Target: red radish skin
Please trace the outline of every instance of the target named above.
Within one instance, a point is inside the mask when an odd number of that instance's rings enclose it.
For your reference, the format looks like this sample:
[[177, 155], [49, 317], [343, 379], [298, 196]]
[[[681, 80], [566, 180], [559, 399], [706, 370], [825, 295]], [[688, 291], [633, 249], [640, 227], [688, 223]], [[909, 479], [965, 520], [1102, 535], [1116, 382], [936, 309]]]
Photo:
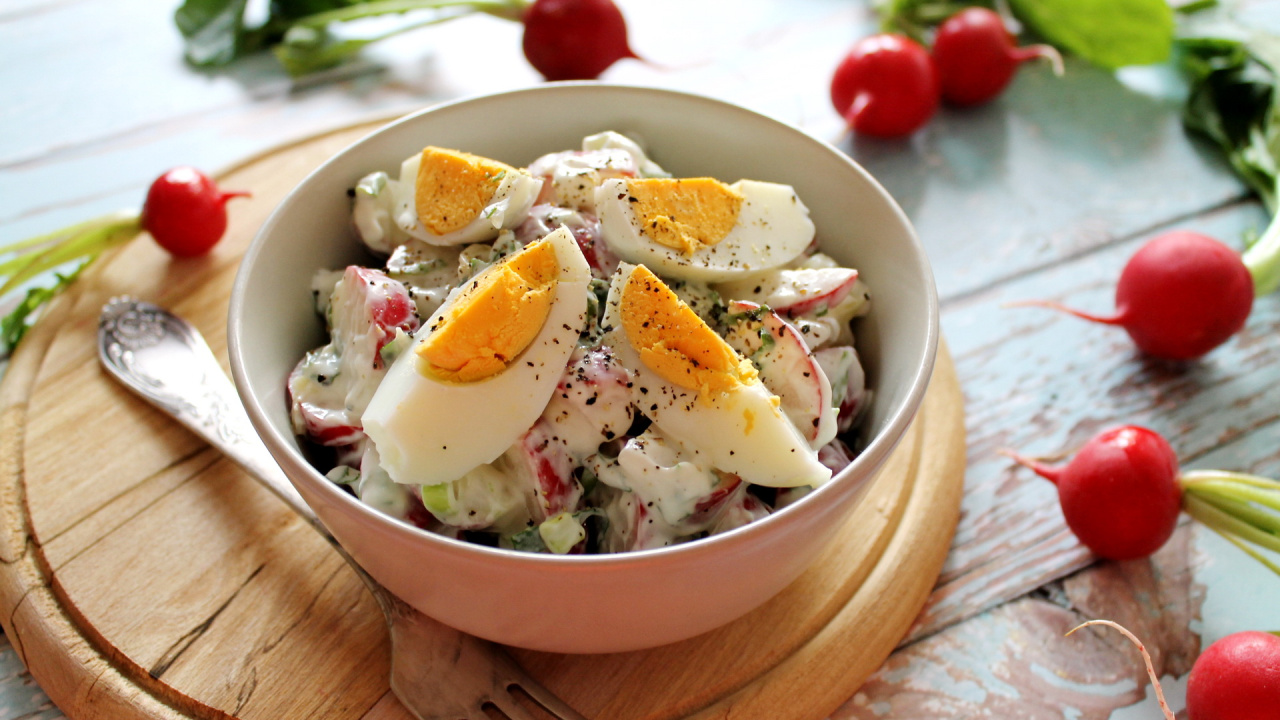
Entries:
[[1042, 58], [1052, 62], [1056, 74], [1062, 75], [1062, 58], [1055, 48], [1047, 45], [1017, 46], [999, 14], [986, 8], [972, 7], [956, 13], [939, 26], [933, 44], [932, 52], [938, 75], [941, 95], [944, 100], [955, 106], [973, 106], [988, 102], [1001, 94], [1011, 81], [1018, 67], [1025, 61]]
[[1197, 659], [1189, 675], [1186, 701], [1190, 720], [1275, 720], [1280, 717], [1280, 637], [1266, 632], [1246, 631], [1228, 635], [1211, 644]]
[[1011, 452], [1005, 452], [1016, 461], [1057, 485], [1060, 503], [1068, 526], [1082, 543], [1100, 558], [1124, 560], [1147, 557], [1163, 546], [1174, 531], [1182, 503], [1182, 488], [1177, 479], [1178, 463], [1172, 448], [1159, 434], [1138, 426], [1127, 425], [1104, 431], [1086, 443], [1069, 463], [1060, 467], [1051, 467]]
[[1154, 357], [1176, 361], [1198, 359], [1222, 344], [1243, 327], [1250, 313], [1254, 297], [1253, 278], [1235, 251], [1214, 239], [1194, 232], [1174, 231], [1153, 238], [1128, 261], [1117, 283], [1114, 314], [1107, 316], [1094, 315], [1050, 301], [1029, 301], [1017, 305], [1035, 305], [1060, 310], [1089, 321], [1122, 326], [1140, 350]]
[[628, 44], [626, 20], [612, 0], [536, 0], [526, 11], [524, 17], [523, 51], [529, 62], [549, 81], [594, 79], [620, 59], [637, 57]]
[[207, 253], [222, 238], [227, 226], [226, 202], [233, 197], [249, 196], [247, 192], [225, 192], [219, 189], [214, 181], [196, 168], [181, 166], [168, 171], [154, 181], [150, 187], [141, 212], [140, 222], [143, 229], [149, 232], [158, 244], [173, 255], [180, 257], [193, 257]]
[[926, 50], [916, 42], [904, 36], [893, 34], [879, 34], [860, 39], [835, 69], [831, 85], [831, 99], [834, 107], [846, 120], [851, 129], [860, 134], [885, 138], [895, 138], [910, 135], [925, 125], [936, 112], [939, 102], [938, 80], [933, 61]]

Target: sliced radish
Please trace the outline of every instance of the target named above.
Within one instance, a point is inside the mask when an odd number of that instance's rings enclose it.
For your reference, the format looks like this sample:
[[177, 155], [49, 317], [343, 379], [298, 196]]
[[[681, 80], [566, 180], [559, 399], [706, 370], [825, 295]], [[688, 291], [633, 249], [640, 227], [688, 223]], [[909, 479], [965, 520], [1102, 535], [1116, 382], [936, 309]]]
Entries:
[[824, 371], [813, 357], [800, 333], [773, 311], [751, 302], [734, 301], [728, 304], [730, 327], [725, 339], [736, 350], [753, 361], [759, 371], [761, 380], [768, 390], [781, 399], [781, 409], [815, 450], [827, 444], [837, 433], [836, 413], [832, 403], [832, 388]]
[[856, 455], [842, 440], [836, 438], [819, 450], [818, 457], [823, 464], [832, 469], [833, 474], [840, 472], [851, 463]]
[[770, 508], [743, 487], [735, 493], [723, 506], [709, 532], [714, 535], [738, 528], [765, 517], [771, 513]]
[[858, 271], [850, 268], [797, 268], [776, 270], [744, 279], [717, 284], [716, 289], [726, 300], [738, 300], [751, 302], [766, 306], [777, 312], [789, 317], [810, 314], [822, 314], [842, 303], [855, 288], [858, 282]]
[[694, 524], [702, 524], [715, 515], [725, 506], [728, 499], [741, 487], [742, 483], [740, 476], [730, 474], [723, 474], [719, 485], [709, 494], [696, 502], [694, 514], [685, 521]]
[[[365, 437], [361, 427], [352, 424], [350, 414], [341, 410], [335, 410], [316, 403], [304, 401], [294, 401], [292, 407], [295, 429], [300, 429], [311, 442], [328, 447], [344, 447], [361, 442]], [[291, 386], [295, 376], [291, 375]]]
[[364, 439], [361, 416], [387, 369], [382, 350], [399, 336], [415, 331], [420, 326], [412, 301], [403, 285], [380, 271], [351, 265], [334, 286], [328, 301], [323, 304], [330, 326], [330, 343], [305, 355], [291, 373], [287, 385], [295, 431], [322, 445], [336, 447], [352, 445]]
[[524, 476], [532, 479], [534, 490], [542, 516], [533, 518], [540, 522], [560, 512], [575, 510], [582, 493], [582, 488], [573, 475], [574, 462], [556, 434], [556, 428], [544, 418], [540, 418], [510, 450], [508, 456], [520, 464]]
[[547, 204], [538, 204], [531, 209], [528, 217], [515, 231], [516, 240], [523, 246], [545, 237], [559, 227], [565, 227], [569, 229], [587, 261], [595, 278], [608, 279], [617, 268], [619, 260], [602, 240], [599, 220], [592, 214]]

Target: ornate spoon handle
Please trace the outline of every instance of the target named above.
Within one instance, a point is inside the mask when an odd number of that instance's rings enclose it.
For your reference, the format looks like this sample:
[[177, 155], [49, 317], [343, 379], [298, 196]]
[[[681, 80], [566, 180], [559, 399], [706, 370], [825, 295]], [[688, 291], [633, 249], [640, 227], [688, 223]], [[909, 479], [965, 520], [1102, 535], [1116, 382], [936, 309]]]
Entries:
[[99, 324], [99, 352], [102, 363], [125, 385], [172, 416], [260, 480], [292, 509], [325, 535], [330, 536], [259, 440], [241, 407], [236, 391], [202, 337], [183, 321], [155, 305], [126, 298], [115, 298], [103, 309]]
[[251, 476], [264, 484], [327, 539], [367, 586], [386, 618], [392, 647], [390, 687], [407, 708], [419, 720], [488, 720], [487, 705], [497, 706], [512, 720], [532, 720], [532, 716], [517, 702], [510, 689], [518, 685], [554, 717], [563, 720], [585, 720], [578, 713], [538, 683], [498, 647], [439, 623], [406, 604], [365, 572], [336, 541], [291, 484], [255, 434], [232, 385], [199, 333], [183, 320], [152, 304], [119, 297], [103, 308], [99, 326], [99, 355], [104, 366], [122, 383], [176, 419], [241, 466]]

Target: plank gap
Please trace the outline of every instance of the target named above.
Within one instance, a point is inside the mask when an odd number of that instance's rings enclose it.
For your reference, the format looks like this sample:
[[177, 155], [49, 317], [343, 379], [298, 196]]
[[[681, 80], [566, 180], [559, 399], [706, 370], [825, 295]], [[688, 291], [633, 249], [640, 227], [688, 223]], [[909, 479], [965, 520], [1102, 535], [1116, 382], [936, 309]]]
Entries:
[[[117, 529], [144, 512], [192, 479], [210, 468], [218, 462], [225, 459], [223, 455], [206, 445], [174, 460], [164, 467], [158, 469], [131, 486], [122, 489], [99, 506], [67, 526], [58, 530], [39, 545], [46, 545], [54, 542], [80, 527], [86, 522], [111, 509], [112, 505], [134, 493], [143, 486], [154, 482], [164, 474], [203, 454], [214, 451], [207, 463], [194, 469], [187, 477], [120, 518], [116, 525]], [[50, 564], [51, 568], [56, 571], [77, 558], [93, 545], [89, 544], [84, 546], [55, 566]], [[114, 532], [114, 528], [101, 536], [99, 540]]]
[[181, 656], [195, 641], [205, 634], [217, 619], [238, 596], [243, 589], [256, 578], [266, 565], [260, 563], [234, 590], [221, 605], [216, 608], [212, 614], [181, 637], [163, 653], [159, 660], [147, 671], [151, 677], [158, 680]]
[[[1108, 251], [1135, 240], [1205, 216], [1246, 206], [1261, 204], [1253, 192], [1243, 192], [1237, 195], [1207, 206], [1187, 211], [1166, 219], [1152, 223], [1106, 241], [1056, 256], [1049, 260], [1020, 268], [1016, 271], [996, 278], [981, 286], [939, 297], [940, 310], [991, 294], [995, 290], [1043, 272], [1056, 269], [1087, 257]], [[962, 360], [966, 355], [957, 355], [957, 361]], [[1116, 277], [1120, 273], [1117, 267]]]

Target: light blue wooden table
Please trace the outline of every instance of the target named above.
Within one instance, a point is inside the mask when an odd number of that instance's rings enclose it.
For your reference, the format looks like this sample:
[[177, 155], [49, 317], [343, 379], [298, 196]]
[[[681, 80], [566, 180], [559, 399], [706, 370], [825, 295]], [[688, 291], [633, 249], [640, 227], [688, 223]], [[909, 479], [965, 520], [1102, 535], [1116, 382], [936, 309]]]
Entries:
[[[848, 138], [826, 100], [830, 71], [853, 40], [872, 31], [875, 20], [864, 4], [845, 0], [622, 0], [636, 50], [660, 66], [623, 61], [602, 79], [690, 90], [743, 104], [834, 142], [868, 167], [897, 198], [918, 228], [935, 268], [944, 328], [966, 397], [969, 461], [962, 521], [937, 589], [908, 640], [834, 718], [1018, 717], [1135, 720], [1160, 717], [1137, 658], [1115, 636], [1062, 633], [1084, 619], [1106, 617], [1122, 622], [1148, 642], [1174, 708], [1181, 708], [1186, 674], [1201, 646], [1242, 629], [1280, 629], [1280, 581], [1227, 543], [1189, 521], [1151, 561], [1095, 563], [1064, 528], [1051, 485], [1011, 466], [996, 450], [1005, 446], [1047, 456], [1077, 446], [1102, 427], [1132, 421], [1166, 434], [1187, 467], [1231, 469], [1280, 477], [1280, 297], [1260, 298], [1244, 332], [1200, 362], [1172, 367], [1138, 356], [1122, 332], [1039, 310], [1003, 308], [1008, 301], [1046, 296], [1098, 311], [1109, 309], [1118, 268], [1149, 236], [1176, 227], [1203, 231], [1239, 247], [1243, 231], [1263, 228], [1267, 217], [1212, 149], [1183, 132], [1176, 87], [1158, 72], [1137, 69], [1114, 76], [1071, 61], [1061, 79], [1041, 67], [1027, 67], [1000, 101], [971, 111], [946, 110], [910, 141], [885, 142]], [[0, 244], [139, 203], [149, 181], [166, 167], [186, 163], [213, 170], [291, 139], [375, 115], [411, 110], [448, 98], [525, 86], [539, 81], [519, 53], [519, 27], [486, 16], [458, 21], [374, 47], [357, 66], [302, 84], [292, 84], [268, 56], [249, 59], [220, 74], [201, 73], [184, 65], [170, 7], [143, 0], [2, 0], [0, 9]], [[0, 720], [61, 718], [6, 642], [0, 644]], [[1280, 11], [1271, 3], [1244, 2], [1241, 13], [1280, 28]]]

